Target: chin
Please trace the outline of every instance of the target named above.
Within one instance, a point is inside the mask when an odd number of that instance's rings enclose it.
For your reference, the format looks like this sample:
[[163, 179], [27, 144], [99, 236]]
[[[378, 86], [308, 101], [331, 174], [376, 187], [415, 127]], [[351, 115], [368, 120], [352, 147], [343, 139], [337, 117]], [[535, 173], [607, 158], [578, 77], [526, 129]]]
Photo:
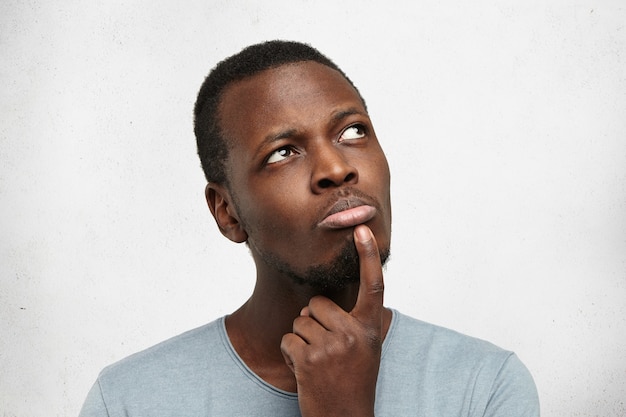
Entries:
[[[330, 262], [309, 267], [304, 273], [297, 273], [289, 268], [283, 270], [296, 284], [309, 286], [321, 292], [331, 292], [343, 290], [350, 285], [360, 281], [359, 255], [352, 241], [345, 245], [337, 256]], [[382, 267], [385, 265], [389, 257], [389, 249], [383, 249], [380, 254]]]

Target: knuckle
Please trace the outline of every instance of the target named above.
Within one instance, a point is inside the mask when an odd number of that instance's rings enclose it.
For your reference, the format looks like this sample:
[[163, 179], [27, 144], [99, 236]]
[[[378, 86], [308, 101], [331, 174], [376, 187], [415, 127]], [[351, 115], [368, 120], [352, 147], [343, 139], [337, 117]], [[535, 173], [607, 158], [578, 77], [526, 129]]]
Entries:
[[306, 316], [297, 316], [293, 321], [293, 327], [301, 326], [306, 321], [308, 317]]
[[321, 351], [316, 349], [312, 349], [304, 356], [303, 360], [307, 367], [315, 368], [323, 363], [327, 355], [325, 351]]
[[320, 308], [324, 302], [324, 297], [319, 295], [316, 295], [309, 300], [309, 308], [315, 310], [316, 308]]
[[280, 347], [281, 351], [285, 353], [289, 352], [292, 343], [291, 338], [292, 334], [288, 333], [289, 334], [286, 334], [282, 337]]
[[382, 276], [380, 276], [373, 282], [369, 285], [369, 291], [371, 294], [375, 294], [384, 293], [384, 280], [383, 282]]
[[329, 344], [328, 349], [330, 353], [337, 354], [344, 354], [350, 352], [355, 349], [358, 344], [358, 338], [354, 334], [350, 333], [344, 333], [341, 337], [336, 339], [333, 344]]

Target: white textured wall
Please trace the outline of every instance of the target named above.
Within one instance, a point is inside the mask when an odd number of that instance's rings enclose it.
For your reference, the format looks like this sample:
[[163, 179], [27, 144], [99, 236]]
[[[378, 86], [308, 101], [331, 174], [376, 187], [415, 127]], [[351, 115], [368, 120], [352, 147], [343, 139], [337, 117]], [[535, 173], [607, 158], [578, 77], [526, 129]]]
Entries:
[[191, 113], [197, 89], [211, 66], [249, 43], [274, 38], [310, 41], [342, 66], [364, 93], [393, 170], [394, 250], [387, 274], [387, 304], [414, 316], [484, 338], [517, 352], [536, 378], [544, 416], [623, 416], [626, 412], [626, 4], [621, 1], [348, 1], [338, 2], [288, 1], [102, 2], [33, 0], [29, 2], [2, 1], [0, 14], [0, 416], [75, 416], [99, 370], [113, 361], [235, 309], [248, 296], [255, 278], [245, 249], [230, 243], [217, 232], [203, 199], [204, 180], [195, 155]]

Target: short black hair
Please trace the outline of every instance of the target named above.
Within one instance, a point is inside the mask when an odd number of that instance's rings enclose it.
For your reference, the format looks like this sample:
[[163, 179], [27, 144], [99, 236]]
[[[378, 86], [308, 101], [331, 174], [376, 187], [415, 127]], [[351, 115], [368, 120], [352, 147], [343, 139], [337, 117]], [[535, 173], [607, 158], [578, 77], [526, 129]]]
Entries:
[[365, 107], [365, 102], [352, 82], [340, 68], [316, 49], [307, 44], [298, 42], [277, 40], [273, 40], [249, 46], [238, 53], [220, 62], [212, 69], [200, 88], [194, 109], [194, 131], [196, 138], [198, 154], [207, 181], [227, 185], [228, 181], [226, 173], [225, 162], [228, 156], [229, 146], [220, 126], [218, 110], [223, 91], [232, 83], [254, 75], [260, 72], [286, 64], [308, 61], [318, 62], [337, 71], [354, 87]]

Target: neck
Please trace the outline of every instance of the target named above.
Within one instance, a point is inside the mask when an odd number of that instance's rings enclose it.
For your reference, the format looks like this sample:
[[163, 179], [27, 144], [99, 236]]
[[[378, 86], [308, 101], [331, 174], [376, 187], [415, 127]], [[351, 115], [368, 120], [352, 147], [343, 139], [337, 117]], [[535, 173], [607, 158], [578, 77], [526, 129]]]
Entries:
[[292, 279], [281, 274], [258, 274], [255, 289], [248, 301], [226, 319], [226, 326], [229, 338], [235, 349], [244, 362], [260, 377], [270, 384], [289, 391], [295, 391], [295, 380], [292, 373], [285, 364], [280, 348], [282, 337], [292, 331], [293, 322], [312, 297], [319, 295], [326, 296], [346, 311], [350, 311], [355, 304], [358, 291], [358, 282], [350, 285], [341, 290], [324, 292], [305, 285], [295, 284]]
[[308, 305], [311, 298], [318, 295], [322, 295], [330, 299], [346, 311], [350, 311], [354, 306], [358, 292], [358, 283], [353, 283], [340, 290], [330, 291], [322, 291], [309, 286], [296, 284], [288, 277], [276, 276], [268, 278], [258, 276], [254, 292], [244, 305], [227, 318], [227, 328], [230, 333], [241, 333], [256, 344], [266, 344], [272, 350], [278, 349], [283, 335], [292, 331], [293, 320], [300, 315], [302, 308]]

